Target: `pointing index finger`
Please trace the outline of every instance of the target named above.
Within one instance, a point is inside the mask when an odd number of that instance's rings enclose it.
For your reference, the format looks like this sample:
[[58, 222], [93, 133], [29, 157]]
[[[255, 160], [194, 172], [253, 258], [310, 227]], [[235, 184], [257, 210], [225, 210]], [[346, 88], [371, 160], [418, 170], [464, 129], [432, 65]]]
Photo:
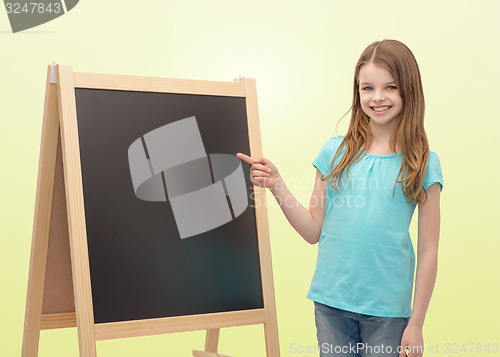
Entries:
[[254, 159], [251, 157], [241, 153], [237, 153], [236, 156], [240, 159], [246, 162], [251, 165], [255, 164], [254, 163]]

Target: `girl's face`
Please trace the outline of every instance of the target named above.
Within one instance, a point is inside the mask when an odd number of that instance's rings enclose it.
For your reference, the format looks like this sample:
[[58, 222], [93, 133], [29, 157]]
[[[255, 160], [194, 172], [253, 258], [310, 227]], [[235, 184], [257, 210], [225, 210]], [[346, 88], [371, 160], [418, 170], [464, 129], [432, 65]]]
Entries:
[[359, 77], [359, 88], [360, 100], [362, 109], [370, 119], [374, 125], [385, 126], [385, 125], [394, 126], [397, 124], [397, 115], [402, 111], [403, 102], [393, 77], [389, 71], [384, 68], [371, 63], [367, 63], [360, 68]]

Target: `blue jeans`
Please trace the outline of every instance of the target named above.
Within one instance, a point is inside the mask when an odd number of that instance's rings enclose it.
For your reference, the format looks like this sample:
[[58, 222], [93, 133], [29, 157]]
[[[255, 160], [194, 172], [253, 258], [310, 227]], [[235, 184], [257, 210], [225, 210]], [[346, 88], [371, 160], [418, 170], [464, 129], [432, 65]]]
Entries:
[[356, 313], [331, 307], [314, 301], [315, 309], [315, 317], [320, 356], [325, 357], [380, 357], [399, 356], [400, 346], [402, 335], [408, 323], [409, 318], [401, 317], [380, 317]]

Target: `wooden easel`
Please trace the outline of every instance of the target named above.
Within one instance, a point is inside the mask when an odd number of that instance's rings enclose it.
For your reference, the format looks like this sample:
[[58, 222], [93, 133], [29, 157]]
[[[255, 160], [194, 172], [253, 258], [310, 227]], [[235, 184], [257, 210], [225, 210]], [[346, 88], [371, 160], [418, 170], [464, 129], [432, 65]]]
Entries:
[[203, 351], [193, 350], [193, 357], [232, 357], [215, 353]]
[[[236, 80], [232, 83], [75, 73], [70, 66], [58, 65], [48, 67], [33, 231], [22, 352], [23, 357], [37, 356], [41, 329], [77, 327], [80, 356], [96, 357], [96, 341], [101, 340], [207, 329], [205, 351], [194, 351], [194, 356], [223, 356], [217, 354], [220, 328], [253, 324], [264, 324], [267, 357], [280, 357], [267, 214], [265, 206], [257, 207], [256, 213], [264, 304], [264, 308], [259, 309], [97, 324], [94, 323], [82, 182], [75, 97], [75, 88], [89, 88], [183, 93], [190, 94], [213, 94], [246, 97], [249, 125], [251, 156], [262, 156], [255, 81], [251, 79]], [[265, 193], [263, 189], [255, 188], [255, 199], [265, 203]]]

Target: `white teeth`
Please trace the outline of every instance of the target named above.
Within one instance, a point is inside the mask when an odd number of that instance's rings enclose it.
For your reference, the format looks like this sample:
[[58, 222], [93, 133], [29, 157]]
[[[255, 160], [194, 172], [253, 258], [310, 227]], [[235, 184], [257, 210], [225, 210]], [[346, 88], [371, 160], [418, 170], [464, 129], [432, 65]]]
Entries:
[[382, 111], [386, 110], [390, 108], [390, 106], [387, 106], [383, 107], [379, 107], [377, 108], [373, 107], [372, 109], [376, 111]]

